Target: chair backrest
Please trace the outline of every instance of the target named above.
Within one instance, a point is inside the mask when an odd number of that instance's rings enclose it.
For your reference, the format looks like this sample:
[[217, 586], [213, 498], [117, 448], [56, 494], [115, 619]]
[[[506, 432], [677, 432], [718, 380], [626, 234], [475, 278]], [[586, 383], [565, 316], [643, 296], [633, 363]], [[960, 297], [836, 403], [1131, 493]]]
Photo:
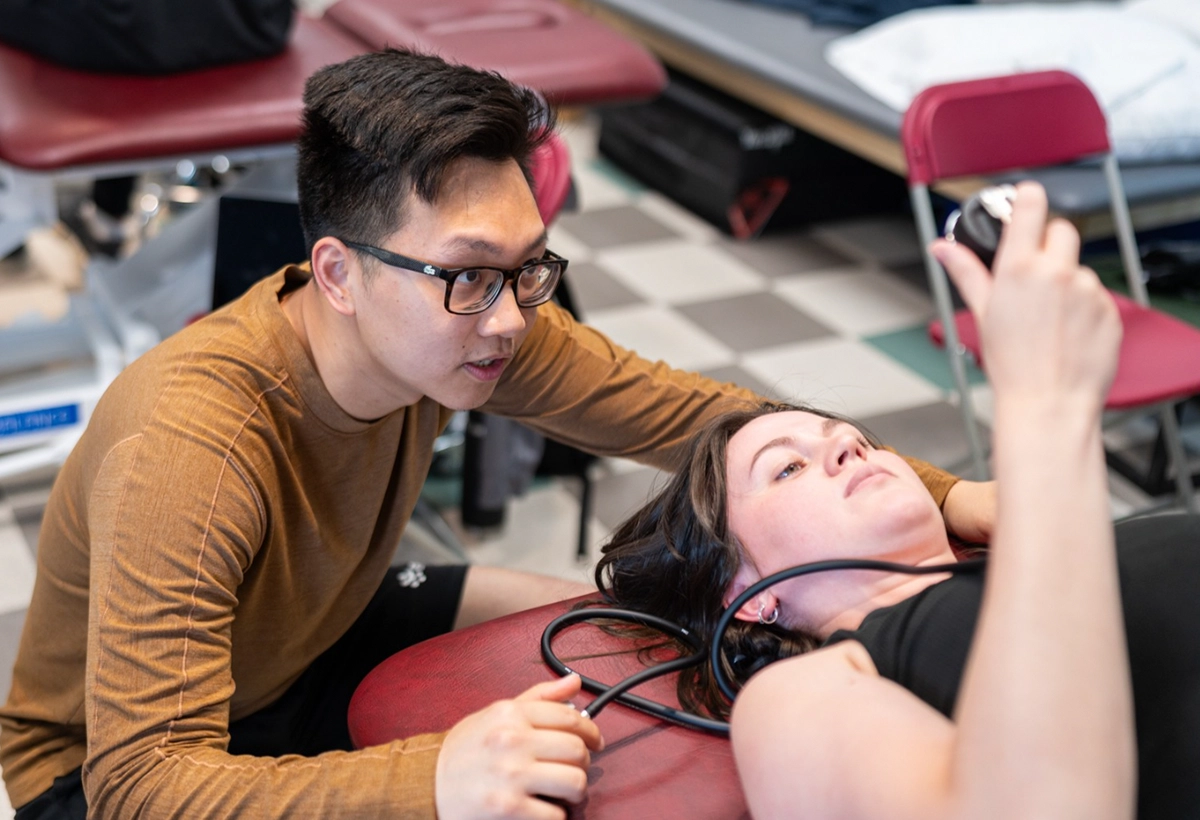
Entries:
[[1101, 155], [1118, 242], [1130, 291], [1138, 304], [1148, 304], [1133, 228], [1116, 160], [1112, 152], [1104, 113], [1090, 89], [1071, 73], [1053, 70], [947, 83], [926, 88], [913, 99], [902, 120], [901, 139], [908, 167], [907, 175], [918, 231], [925, 249], [926, 268], [937, 309], [972, 456], [976, 478], [987, 478], [988, 471], [973, 411], [954, 318], [954, 309], [946, 274], [927, 248], [938, 234], [929, 188], [935, 181], [1048, 166]]
[[1054, 70], [943, 84], [927, 88], [917, 95], [903, 117], [901, 132], [910, 183], [928, 184], [941, 179], [1057, 164], [1110, 151], [1106, 117], [1088, 86], [1070, 73]]
[[531, 160], [531, 171], [535, 196], [540, 214], [544, 223], [548, 225], [552, 223], [568, 199], [571, 187], [571, 170], [569, 150], [564, 139], [556, 132], [552, 132], [547, 140], [536, 149]]

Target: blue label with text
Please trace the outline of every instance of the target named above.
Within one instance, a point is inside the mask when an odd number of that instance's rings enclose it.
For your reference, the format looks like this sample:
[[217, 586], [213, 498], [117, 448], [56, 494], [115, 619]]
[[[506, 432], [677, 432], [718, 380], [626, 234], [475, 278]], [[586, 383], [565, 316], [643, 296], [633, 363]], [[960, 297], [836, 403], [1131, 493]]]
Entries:
[[0, 416], [0, 437], [39, 432], [56, 428], [70, 426], [78, 423], [80, 406], [75, 403]]

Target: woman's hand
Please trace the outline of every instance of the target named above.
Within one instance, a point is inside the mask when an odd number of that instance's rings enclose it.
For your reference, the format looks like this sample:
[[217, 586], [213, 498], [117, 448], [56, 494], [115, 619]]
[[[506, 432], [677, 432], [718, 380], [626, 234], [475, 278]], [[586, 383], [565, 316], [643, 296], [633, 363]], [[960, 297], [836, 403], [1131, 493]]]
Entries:
[[1005, 229], [997, 251], [994, 272], [989, 272], [970, 250], [940, 239], [932, 247], [933, 254], [946, 268], [980, 327], [985, 367], [998, 399], [1067, 400], [1074, 406], [1079, 401], [1098, 414], [1115, 372], [1122, 327], [1115, 305], [1093, 271], [1078, 263], [1080, 240], [1074, 226], [1062, 219], [1047, 220], [1046, 192], [1036, 182], [1019, 184], [1011, 222]]

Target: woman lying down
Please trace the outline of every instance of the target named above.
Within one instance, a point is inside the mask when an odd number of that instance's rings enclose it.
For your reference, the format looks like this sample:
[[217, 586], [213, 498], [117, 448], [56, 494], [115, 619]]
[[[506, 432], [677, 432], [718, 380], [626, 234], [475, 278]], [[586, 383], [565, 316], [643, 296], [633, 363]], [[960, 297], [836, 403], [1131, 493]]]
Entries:
[[[1043, 189], [1024, 183], [996, 257], [994, 277], [967, 249], [939, 241], [934, 247], [979, 323], [995, 398], [994, 466], [999, 488], [997, 522], [984, 573], [911, 575], [851, 570], [808, 575], [767, 588], [739, 611], [724, 645], [735, 679], [748, 680], [731, 711], [733, 750], [752, 814], [759, 818], [1156, 818], [1200, 817], [1200, 525], [1188, 515], [1158, 516], [1112, 527], [1100, 430], [1102, 404], [1115, 370], [1121, 328], [1116, 309], [1092, 271], [1078, 264], [1079, 237], [1067, 222], [1048, 219]], [[795, 408], [772, 406], [726, 416], [696, 439], [690, 463], [665, 490], [614, 534], [596, 573], [615, 604], [661, 615], [708, 637], [726, 604], [759, 579], [793, 565], [831, 558], [870, 558], [926, 566], [954, 560], [941, 517], [921, 483], [900, 458], [876, 445], [850, 422]], [[706, 668], [680, 681], [681, 702], [694, 710], [722, 713], [728, 709]]]

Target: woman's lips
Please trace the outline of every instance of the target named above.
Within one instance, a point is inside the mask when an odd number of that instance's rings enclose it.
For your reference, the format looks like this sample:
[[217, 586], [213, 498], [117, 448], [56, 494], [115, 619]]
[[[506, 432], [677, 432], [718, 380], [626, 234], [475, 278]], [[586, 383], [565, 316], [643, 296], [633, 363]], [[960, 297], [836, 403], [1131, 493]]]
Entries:
[[854, 492], [866, 481], [877, 476], [891, 475], [887, 471], [880, 467], [875, 465], [868, 464], [858, 469], [847, 484], [844, 495], [848, 497]]

